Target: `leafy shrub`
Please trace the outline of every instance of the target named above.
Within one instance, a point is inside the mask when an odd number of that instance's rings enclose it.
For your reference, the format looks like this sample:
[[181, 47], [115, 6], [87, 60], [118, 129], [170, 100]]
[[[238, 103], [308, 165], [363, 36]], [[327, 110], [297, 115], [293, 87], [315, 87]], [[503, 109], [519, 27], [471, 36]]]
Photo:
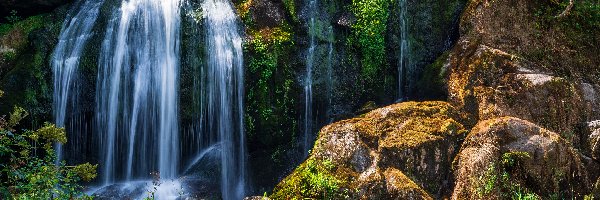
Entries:
[[356, 46], [357, 44], [359, 46], [362, 57], [361, 61], [363, 78], [366, 78], [368, 82], [373, 82], [378, 73], [386, 65], [385, 52], [385, 32], [387, 28], [387, 22], [389, 14], [389, 10], [388, 8], [391, 2], [390, 0], [352, 0], [352, 11], [356, 17], [356, 23], [351, 27], [354, 29]]
[[67, 139], [64, 128], [59, 128], [54, 125], [46, 122], [43, 127], [35, 131], [24, 130], [19, 133], [13, 129], [22, 120], [29, 114], [23, 109], [16, 106], [13, 112], [7, 121], [4, 116], [0, 118], [0, 195], [5, 199], [50, 199], [54, 198], [63, 199], [91, 199], [80, 191], [84, 188], [78, 183], [81, 181], [89, 181], [95, 178], [97, 166], [87, 163], [75, 166], [66, 166], [64, 161], [55, 165], [56, 155], [53, 149], [53, 144], [57, 142], [65, 143]]
[[529, 154], [526, 152], [509, 152], [502, 155], [501, 159], [498, 162], [491, 164], [485, 174], [480, 177], [480, 184], [477, 188], [477, 193], [480, 198], [493, 197], [503, 199], [528, 200], [536, 200], [541, 198], [538, 195], [530, 191], [529, 189], [522, 186], [518, 182], [518, 177], [515, 177], [514, 171], [519, 170], [523, 160], [530, 158]]

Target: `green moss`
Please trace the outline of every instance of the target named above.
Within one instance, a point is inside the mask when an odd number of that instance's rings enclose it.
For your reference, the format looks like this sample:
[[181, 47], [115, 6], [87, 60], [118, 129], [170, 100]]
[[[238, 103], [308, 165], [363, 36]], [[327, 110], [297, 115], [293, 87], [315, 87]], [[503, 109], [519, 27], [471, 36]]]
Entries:
[[331, 161], [327, 160], [321, 162], [313, 159], [309, 159], [301, 165], [289, 176], [282, 181], [275, 189], [270, 198], [275, 199], [338, 199], [346, 197], [346, 193], [340, 188], [347, 182], [336, 174], [336, 166]]
[[296, 5], [295, 0], [282, 0], [286, 10], [291, 17], [294, 22], [299, 22], [298, 15], [297, 17]]
[[6, 72], [3, 77], [0, 77], [0, 87], [6, 90], [8, 95], [3, 100], [4, 104], [0, 104], [0, 112], [6, 112], [16, 105], [24, 108], [32, 115], [30, 123], [22, 126], [26, 127], [28, 126], [37, 127], [42, 124], [40, 122], [48, 120], [51, 110], [51, 103], [52, 99], [51, 90], [51, 68], [48, 61], [51, 57], [52, 49], [58, 36], [64, 14], [62, 10], [58, 10], [54, 13], [38, 15], [11, 24], [11, 28], [8, 32], [3, 32], [0, 37], [3, 43], [14, 50], [14, 55], [10, 54], [4, 54], [3, 56], [11, 58]]
[[446, 139], [449, 137], [463, 135], [466, 133], [463, 125], [456, 121], [459, 120], [457, 111], [447, 103], [439, 102], [406, 102], [386, 107], [388, 110], [384, 120], [370, 120], [380, 118], [379, 112], [375, 111], [364, 116], [365, 120], [361, 120], [355, 123], [358, 130], [362, 133], [364, 137], [375, 138], [383, 137], [379, 139], [380, 148], [389, 148], [402, 150], [415, 147], [432, 141]]
[[359, 47], [362, 56], [361, 60], [362, 68], [362, 76], [372, 83], [381, 69], [387, 65], [385, 57], [385, 32], [387, 28], [387, 22], [389, 14], [389, 6], [391, 2], [390, 0], [352, 0], [351, 10], [354, 14], [356, 18], [356, 23], [352, 25], [354, 33], [353, 43]]
[[295, 82], [294, 66], [297, 66], [293, 59], [294, 55], [293, 29], [284, 23], [278, 27], [255, 30], [251, 24], [246, 31], [250, 38], [244, 44], [244, 51], [246, 70], [245, 80], [246, 90], [245, 114], [246, 130], [248, 137], [248, 142], [260, 147], [260, 149], [251, 149], [251, 151], [261, 151], [261, 157], [256, 160], [264, 160], [266, 162], [254, 163], [257, 167], [274, 169], [271, 171], [258, 172], [258, 176], [266, 176], [273, 177], [271, 181], [268, 177], [259, 181], [268, 184], [274, 184], [276, 177], [281, 174], [272, 174], [284, 171], [289, 162], [288, 156], [293, 153], [298, 131], [296, 108], [298, 96], [300, 89]]
[[449, 56], [449, 52], [446, 52], [437, 58], [435, 62], [425, 67], [423, 74], [420, 79], [417, 83], [417, 88], [419, 88], [419, 96], [425, 99], [446, 99], [447, 95], [446, 82], [447, 72], [444, 66]]
[[1, 24], [0, 27], [0, 36], [3, 36], [12, 30], [17, 29], [24, 32], [25, 35], [29, 34], [32, 30], [42, 27], [44, 24], [44, 16], [46, 15], [39, 15], [35, 16], [29, 17], [24, 20], [9, 24]]

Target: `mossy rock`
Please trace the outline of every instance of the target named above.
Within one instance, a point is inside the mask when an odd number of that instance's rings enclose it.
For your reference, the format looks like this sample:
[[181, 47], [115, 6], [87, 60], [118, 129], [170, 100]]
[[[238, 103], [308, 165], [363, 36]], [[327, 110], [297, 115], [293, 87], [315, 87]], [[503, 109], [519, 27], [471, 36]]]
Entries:
[[469, 125], [479, 121], [504, 116], [512, 116], [531, 121], [559, 134], [572, 143], [579, 149], [585, 149], [585, 141], [581, 138], [587, 138], [589, 134], [578, 130], [581, 125], [591, 119], [599, 119], [600, 97], [600, 86], [558, 76], [546, 70], [541, 70], [539, 65], [522, 57], [472, 41], [461, 41], [453, 50], [447, 63], [450, 69], [448, 85], [449, 101], [469, 116]]
[[572, 145], [557, 134], [524, 120], [510, 117], [504, 117], [481, 121], [475, 126], [465, 140], [460, 152], [455, 161], [456, 184], [452, 199], [496, 199], [513, 198], [516, 194], [541, 198], [549, 198], [554, 197], [563, 199], [580, 198], [591, 193], [593, 180], [597, 180], [591, 172], [599, 170], [597, 162], [584, 162], [585, 157], [575, 150]]
[[[323, 128], [309, 158], [277, 186], [272, 197], [285, 199], [300, 198], [319, 198], [324, 197], [314, 194], [323, 194], [323, 190], [311, 183], [312, 177], [323, 175], [331, 178], [331, 183], [335, 183], [335, 190], [327, 190], [338, 197], [370, 199], [418, 197], [420, 199], [440, 198], [449, 194], [452, 183], [452, 175], [450, 171], [451, 161], [458, 151], [460, 143], [466, 132], [461, 123], [462, 119], [453, 107], [444, 102], [405, 102], [374, 110], [360, 117], [342, 121], [329, 125]], [[313, 169], [311, 173], [306, 170]], [[315, 190], [319, 192], [306, 192]]]
[[51, 13], [34, 16], [12, 24], [10, 29], [6, 32], [0, 34], [0, 39], [3, 45], [15, 53], [11, 61], [2, 64], [6, 64], [0, 70], [0, 87], [6, 92], [0, 103], [0, 113], [7, 113], [11, 112], [14, 106], [24, 107], [30, 115], [28, 123], [23, 123], [22, 126], [34, 129], [42, 124], [42, 123], [51, 119], [52, 97], [52, 69], [49, 62], [60, 31], [63, 20], [66, 14], [66, 8], [62, 7]]

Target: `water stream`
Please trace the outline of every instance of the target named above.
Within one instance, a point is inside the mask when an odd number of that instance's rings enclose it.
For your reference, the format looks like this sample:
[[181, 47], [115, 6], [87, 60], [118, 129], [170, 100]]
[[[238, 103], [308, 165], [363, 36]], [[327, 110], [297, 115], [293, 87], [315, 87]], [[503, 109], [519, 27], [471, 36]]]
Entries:
[[[73, 115], [78, 109], [78, 98], [81, 91], [77, 90], [79, 76], [78, 67], [83, 53], [88, 40], [92, 35], [92, 29], [95, 23], [99, 13], [99, 8], [103, 1], [99, 0], [94, 1], [92, 0], [85, 1], [83, 0], [76, 3], [67, 17], [64, 22], [59, 37], [59, 41], [54, 50], [51, 62], [54, 75], [54, 82], [53, 107], [55, 124], [59, 127], [65, 127], [67, 124], [67, 115]], [[57, 161], [62, 160], [62, 144], [56, 144]]]
[[180, 27], [179, 0], [129, 0], [122, 2], [121, 7], [115, 11], [106, 31], [99, 62], [97, 89], [97, 117], [98, 131], [101, 135], [101, 151], [103, 155], [102, 178], [105, 183], [110, 183], [118, 179], [130, 180], [134, 178], [146, 176], [151, 172], [158, 171], [161, 178], [175, 178], [178, 170], [179, 143], [178, 128], [178, 107], [179, 33]]
[[215, 135], [221, 147], [221, 197], [226, 200], [243, 198], [246, 190], [246, 159], [243, 117], [243, 69], [242, 39], [238, 25], [237, 17], [230, 2], [223, 0], [205, 0], [202, 6], [203, 14], [206, 24], [205, 30], [207, 59], [207, 72], [204, 90], [207, 98], [206, 123], [208, 134]]
[[307, 157], [309, 151], [312, 147], [311, 142], [313, 139], [313, 86], [313, 70], [315, 59], [315, 53], [316, 45], [315, 36], [316, 32], [315, 21], [318, 13], [317, 10], [317, 0], [309, 0], [308, 6], [308, 10], [310, 13], [309, 24], [309, 33], [310, 41], [306, 61], [306, 71], [304, 83], [304, 94], [305, 98], [304, 117], [304, 129], [303, 142], [302, 144], [304, 157]]
[[407, 83], [407, 79], [410, 53], [409, 50], [408, 38], [407, 17], [407, 0], [399, 0], [400, 12], [400, 54], [398, 60], [398, 100], [401, 101], [405, 99], [407, 94], [406, 93]]

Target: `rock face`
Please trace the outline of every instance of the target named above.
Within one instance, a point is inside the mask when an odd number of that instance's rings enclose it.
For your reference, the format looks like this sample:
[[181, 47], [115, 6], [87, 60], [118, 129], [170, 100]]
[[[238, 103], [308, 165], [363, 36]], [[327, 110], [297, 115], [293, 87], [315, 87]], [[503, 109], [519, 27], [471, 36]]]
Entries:
[[62, 8], [56, 10], [52, 13], [30, 17], [10, 25], [2, 25], [9, 28], [4, 32], [0, 32], [0, 87], [5, 93], [4, 97], [0, 100], [0, 113], [10, 113], [14, 106], [25, 108], [32, 117], [28, 118], [29, 122], [26, 126], [31, 125], [36, 126], [41, 124], [45, 121], [49, 121], [52, 107], [52, 69], [49, 63], [53, 49], [56, 44], [63, 20], [66, 14], [66, 9]]
[[16, 15], [22, 17], [24, 17], [38, 14], [51, 11], [56, 8], [62, 5], [72, 2], [72, 0], [4, 0], [0, 2], [0, 21], [4, 20], [5, 17], [10, 15], [13, 10], [17, 12]]
[[[472, 115], [469, 125], [481, 120], [504, 116], [511, 116], [530, 121], [557, 133], [588, 155], [586, 140], [591, 132], [582, 131], [581, 126], [587, 122], [600, 119], [600, 76], [598, 56], [600, 53], [596, 47], [600, 35], [593, 24], [581, 24], [595, 31], [589, 33], [569, 24], [574, 20], [585, 20], [577, 17], [587, 11], [573, 11], [572, 16], [564, 18], [556, 18], [552, 13], [560, 11], [560, 6], [554, 4], [534, 1], [522, 1], [516, 2], [479, 0], [469, 2], [461, 18], [460, 27], [461, 37], [456, 45], [451, 51], [445, 65], [449, 70], [447, 81], [449, 101], [459, 109]], [[585, 7], [588, 2], [582, 1], [576, 6]]]
[[600, 106], [600, 101], [596, 101], [600, 87], [585, 83], [570, 81], [566, 78], [558, 77], [549, 72], [540, 71], [538, 65], [518, 56], [485, 45], [463, 41], [455, 47], [450, 57], [450, 66], [451, 70], [448, 84], [450, 101], [467, 112], [472, 114], [473, 121], [489, 119], [500, 116], [512, 116], [517, 117], [535, 122], [553, 131], [560, 133], [566, 138], [577, 146], [583, 145], [577, 134], [573, 132], [581, 123], [586, 122], [590, 119], [598, 119], [600, 114], [597, 110]]
[[551, 195], [581, 197], [590, 193], [594, 182], [598, 176], [594, 177], [588, 171], [593, 172], [599, 170], [597, 163], [587, 166], [583, 161], [582, 155], [575, 150], [569, 143], [557, 134], [526, 121], [516, 118], [506, 117], [492, 119], [480, 122], [473, 128], [463, 144], [462, 149], [456, 159], [456, 184], [452, 199], [487, 199], [510, 198], [513, 190], [520, 192], [524, 195], [531, 194], [545, 198]]
[[588, 143], [589, 147], [590, 156], [594, 159], [600, 161], [600, 120], [599, 120], [588, 123], [587, 125], [589, 136], [587, 140], [587, 145]]
[[[598, 195], [600, 123], [600, 63], [599, 56], [600, 27], [597, 18], [591, 17], [596, 10], [585, 10], [594, 7], [594, 1], [577, 1], [568, 16], [556, 17], [566, 6], [556, 2], [541, 1], [475, 0], [468, 2], [460, 19], [460, 38], [455, 46], [445, 55], [439, 58], [423, 82], [438, 77], [442, 88], [447, 88], [448, 99], [454, 114], [466, 129], [473, 128], [464, 143], [448, 133], [442, 140], [429, 140], [432, 130], [411, 132], [414, 128], [398, 121], [420, 122], [425, 118], [410, 109], [393, 109], [418, 103], [399, 104], [376, 110], [362, 117], [335, 123], [323, 129], [309, 159], [276, 187], [273, 198], [316, 197], [303, 191], [312, 191], [311, 178], [322, 173], [332, 178], [337, 192], [369, 198], [383, 198], [397, 190], [386, 188], [382, 182], [388, 181], [390, 171], [401, 173], [429, 195], [419, 198], [442, 198], [449, 194], [455, 199], [513, 199], [518, 197], [557, 198], [582, 198], [586, 195]], [[445, 158], [454, 159], [453, 167], [445, 167]], [[387, 110], [394, 110], [403, 114], [388, 115]], [[439, 167], [439, 171], [427, 171], [431, 165]], [[457, 149], [461, 145], [460, 155], [452, 157]], [[447, 169], [455, 175], [446, 176]], [[420, 189], [411, 187], [412, 194]], [[453, 192], [445, 192], [446, 188], [453, 188]], [[430, 174], [438, 175], [437, 179]]]
[[[450, 170], [451, 163], [459, 148], [460, 141], [466, 132], [460, 122], [460, 117], [454, 108], [447, 103], [441, 102], [408, 102], [393, 105], [375, 110], [361, 117], [343, 121], [324, 127], [309, 158], [290, 175], [277, 185], [271, 198], [275, 199], [332, 197], [337, 198], [386, 199], [422, 199], [439, 198], [448, 194], [453, 182]], [[332, 196], [322, 196], [324, 194]]]

